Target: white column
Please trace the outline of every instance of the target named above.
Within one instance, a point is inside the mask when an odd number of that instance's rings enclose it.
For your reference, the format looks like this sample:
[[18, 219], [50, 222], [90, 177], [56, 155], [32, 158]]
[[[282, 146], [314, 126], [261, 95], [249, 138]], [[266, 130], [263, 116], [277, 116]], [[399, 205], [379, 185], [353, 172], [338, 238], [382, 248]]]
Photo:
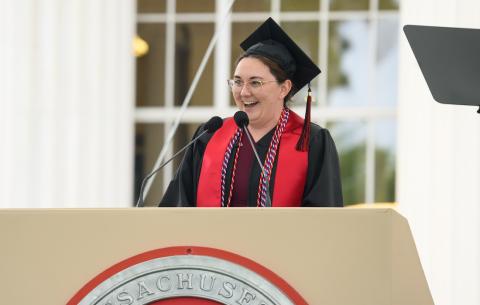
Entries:
[[[397, 195], [400, 209], [409, 220], [436, 305], [480, 305], [479, 289], [480, 285], [480, 119], [475, 107], [450, 106], [438, 104], [432, 97], [405, 37], [402, 32], [400, 47], [400, 67], [398, 136]], [[419, 24], [443, 26], [480, 28], [480, 2], [464, 0], [402, 0], [401, 5], [401, 24]]]
[[135, 25], [135, 0], [74, 0], [70, 1], [54, 0], [2, 0], [0, 6], [0, 64], [0, 207], [53, 207], [128, 206], [132, 203], [133, 167], [134, 58], [132, 51], [132, 41]]
[[215, 49], [214, 83], [215, 81], [214, 90], [214, 107], [218, 110], [216, 111], [225, 110], [229, 105], [230, 90], [227, 85], [227, 79], [231, 77], [233, 73], [230, 68], [231, 56], [231, 19], [229, 13], [227, 16], [227, 13], [232, 1], [220, 0], [216, 0], [216, 10], [215, 31], [220, 32]]

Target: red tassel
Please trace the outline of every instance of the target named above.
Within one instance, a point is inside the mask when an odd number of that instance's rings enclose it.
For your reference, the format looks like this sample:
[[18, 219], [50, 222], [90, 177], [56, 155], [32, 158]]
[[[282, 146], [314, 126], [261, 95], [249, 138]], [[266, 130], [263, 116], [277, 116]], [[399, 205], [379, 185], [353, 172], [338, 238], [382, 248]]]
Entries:
[[311, 103], [312, 95], [309, 83], [308, 89], [308, 93], [307, 100], [306, 109], [303, 128], [302, 129], [302, 133], [296, 146], [296, 150], [299, 151], [308, 151], [310, 135], [311, 110]]

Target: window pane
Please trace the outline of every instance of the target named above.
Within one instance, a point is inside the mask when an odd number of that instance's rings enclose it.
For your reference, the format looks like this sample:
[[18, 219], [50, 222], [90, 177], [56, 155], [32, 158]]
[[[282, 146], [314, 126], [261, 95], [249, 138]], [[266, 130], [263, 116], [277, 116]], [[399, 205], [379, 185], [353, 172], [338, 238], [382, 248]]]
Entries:
[[320, 4], [321, 0], [282, 0], [281, 3], [281, 10], [284, 11], [316, 11], [320, 10], [321, 5]]
[[377, 42], [378, 40], [375, 68], [376, 86], [374, 102], [375, 105], [388, 106], [395, 106], [397, 103], [398, 92], [397, 88], [398, 72], [398, 41], [399, 25], [397, 20], [385, 19], [384, 20], [380, 19], [378, 22], [378, 33]]
[[255, 12], [266, 11], [270, 11], [270, 0], [258, 0], [254, 1], [250, 0], [236, 0], [233, 6], [233, 11], [236, 12]]
[[232, 74], [235, 69], [235, 63], [240, 55], [243, 54], [243, 51], [239, 44], [246, 39], [255, 29], [259, 27], [262, 22], [260, 21], [258, 22], [250, 22], [232, 23], [232, 61], [231, 65], [232, 69]]
[[232, 23], [232, 43], [231, 66], [232, 76], [235, 69], [235, 63], [238, 58], [244, 51], [240, 48], [240, 43], [244, 41], [254, 30], [260, 26], [262, 22], [256, 22], [252, 23]]
[[[314, 21], [310, 22], [284, 22], [280, 24], [285, 31], [314, 62], [318, 64], [318, 56], [319, 35], [319, 23]], [[301, 90], [292, 98], [292, 102], [296, 105], [304, 105], [306, 101], [307, 91], [307, 86], [306, 86]], [[311, 81], [312, 90], [314, 93], [318, 92], [318, 88], [316, 88], [318, 76]], [[313, 100], [317, 101], [316, 99]]]
[[[174, 139], [174, 153], [178, 151], [184, 147], [187, 143], [191, 141], [195, 132], [198, 128], [200, 124], [196, 123], [183, 123], [178, 125], [179, 126], [175, 134]], [[173, 161], [174, 167], [174, 174], [175, 174], [183, 158], [183, 154], [181, 154]]]
[[369, 48], [368, 29], [369, 25], [368, 21], [357, 20], [353, 21], [334, 21], [329, 24], [329, 34], [328, 69], [327, 77], [328, 79], [328, 102], [330, 106], [357, 106], [366, 105], [368, 102], [369, 75], [368, 70]]
[[329, 0], [330, 2], [330, 9], [333, 10], [368, 10], [369, 8], [369, 0]]
[[214, 12], [215, 10], [215, 0], [202, 0], [198, 1], [186, 0], [176, 0], [176, 6], [177, 4], [176, 10], [181, 13], [186, 12]]
[[375, 202], [395, 202], [395, 173], [396, 151], [396, 122], [393, 118], [389, 120], [382, 120], [375, 123], [375, 140], [376, 144], [375, 159]]
[[138, 0], [137, 5], [137, 9], [139, 13], [164, 13], [166, 10], [166, 0]]
[[[152, 171], [163, 144], [163, 124], [146, 124], [141, 123], [136, 124], [135, 137], [135, 195], [134, 202], [136, 202], [138, 198], [142, 179]], [[163, 194], [163, 176], [161, 171], [155, 178], [148, 194], [145, 200], [145, 204], [149, 206], [154, 206], [159, 203]]]
[[[262, 22], [258, 22], [254, 23], [232, 23], [232, 40], [231, 69], [231, 73], [230, 77], [233, 76], [236, 67], [235, 65], [236, 61], [239, 57], [244, 51], [240, 48], [240, 43], [248, 37], [255, 29], [259, 27]], [[234, 101], [232, 96], [230, 96], [230, 105], [235, 105]], [[225, 86], [227, 85], [225, 80]]]
[[[214, 25], [210, 23], [195, 23], [183, 24], [176, 25], [175, 82], [175, 105], [181, 105], [185, 96], [192, 83], [194, 77], [199, 67], [211, 39], [213, 35]], [[189, 106], [209, 106], [213, 105], [213, 73], [214, 53], [213, 51], [204, 70], [190, 102]]]
[[399, 0], [380, 0], [379, 3], [379, 8], [382, 10], [398, 10], [399, 8]]
[[136, 102], [137, 106], [159, 106], [164, 105], [164, 89], [165, 45], [165, 24], [145, 24], [139, 23], [137, 31], [139, 36], [146, 41], [149, 46], [149, 52], [143, 56], [136, 59]]
[[327, 124], [327, 127], [330, 131], [335, 142], [337, 150], [339, 154], [341, 171], [342, 187], [345, 206], [365, 202], [365, 178], [366, 172], [365, 168], [366, 136], [366, 131], [365, 124], [360, 122], [337, 122]]

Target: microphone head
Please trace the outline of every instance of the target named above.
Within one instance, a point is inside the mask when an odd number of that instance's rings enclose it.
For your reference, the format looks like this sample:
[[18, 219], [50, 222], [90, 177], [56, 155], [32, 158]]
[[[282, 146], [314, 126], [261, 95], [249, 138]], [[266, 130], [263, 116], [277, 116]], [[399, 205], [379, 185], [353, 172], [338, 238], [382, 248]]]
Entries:
[[204, 128], [210, 133], [214, 133], [217, 130], [222, 127], [223, 123], [223, 120], [218, 116], [214, 116], [206, 123]]
[[235, 123], [236, 123], [238, 127], [242, 128], [248, 126], [249, 122], [249, 119], [247, 114], [243, 111], [237, 111], [234, 116]]

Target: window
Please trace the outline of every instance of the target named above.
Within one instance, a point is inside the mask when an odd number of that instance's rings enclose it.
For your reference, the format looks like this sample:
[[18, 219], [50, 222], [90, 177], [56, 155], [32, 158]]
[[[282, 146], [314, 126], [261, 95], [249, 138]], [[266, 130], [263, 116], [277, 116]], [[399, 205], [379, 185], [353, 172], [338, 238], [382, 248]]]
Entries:
[[[234, 5], [232, 14], [220, 35], [222, 50], [211, 55], [174, 138], [173, 146], [167, 150], [169, 154], [181, 148], [191, 137], [199, 124], [208, 120], [212, 115], [231, 116], [235, 111], [225, 80], [231, 76], [235, 60], [241, 53], [239, 43], [269, 16], [274, 17], [284, 29], [316, 62], [323, 73], [312, 81], [312, 89], [315, 97], [312, 112], [312, 120], [330, 129], [336, 143], [341, 161], [343, 191], [346, 205], [364, 202], [391, 202], [395, 200], [395, 148], [397, 88], [398, 18], [398, 1], [392, 0], [273, 0], [259, 1], [237, 0]], [[229, 1], [163, 0], [138, 0], [137, 34], [149, 44], [150, 50], [145, 56], [137, 58], [136, 153], [136, 198], [138, 197], [139, 181], [150, 172], [167, 136], [207, 48], [217, 25], [221, 26], [225, 8], [216, 7], [216, 3], [225, 3]], [[159, 175], [146, 200], [151, 206], [158, 203], [180, 160], [168, 166]], [[293, 98], [293, 109], [300, 114], [304, 114], [305, 88]]]

